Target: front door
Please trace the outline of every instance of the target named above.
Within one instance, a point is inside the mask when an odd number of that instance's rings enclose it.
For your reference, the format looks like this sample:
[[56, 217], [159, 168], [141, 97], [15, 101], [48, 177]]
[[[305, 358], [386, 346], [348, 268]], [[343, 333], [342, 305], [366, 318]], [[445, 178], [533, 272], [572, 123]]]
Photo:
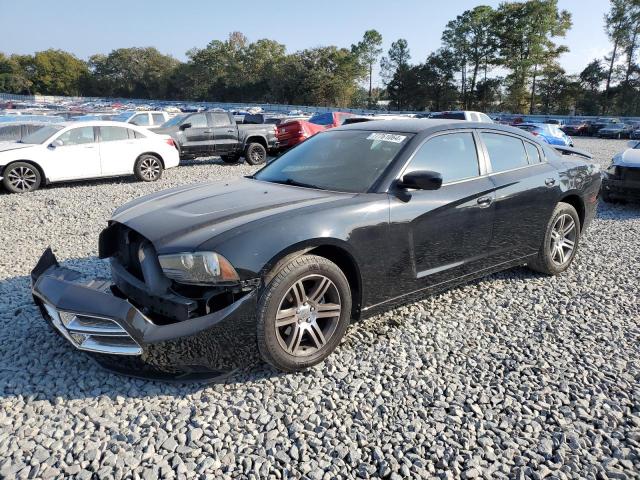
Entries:
[[182, 124], [189, 124], [189, 127], [183, 130], [185, 140], [182, 146], [183, 152], [187, 154], [204, 156], [213, 154], [213, 131], [212, 127], [209, 123], [207, 114], [203, 112], [190, 115]]
[[47, 176], [52, 181], [68, 180], [97, 177], [101, 175], [100, 155], [94, 132], [94, 127], [86, 126], [69, 129], [53, 140], [59, 145], [48, 147]]
[[237, 127], [232, 123], [229, 113], [210, 113], [212, 118], [214, 130], [215, 155], [222, 155], [231, 153], [235, 150], [238, 144], [237, 131]]
[[428, 139], [414, 154], [403, 174], [413, 171], [432, 171], [440, 173], [444, 179], [441, 189], [426, 191], [420, 190], [398, 191], [392, 195], [390, 207], [391, 241], [406, 246], [403, 258], [395, 259], [396, 265], [391, 265], [391, 274], [401, 276], [395, 283], [396, 295], [439, 285], [488, 267], [491, 263], [489, 247], [491, 241], [495, 212], [493, 182], [484, 175], [484, 164], [479, 161], [478, 138], [470, 131], [459, 132], [439, 134]]

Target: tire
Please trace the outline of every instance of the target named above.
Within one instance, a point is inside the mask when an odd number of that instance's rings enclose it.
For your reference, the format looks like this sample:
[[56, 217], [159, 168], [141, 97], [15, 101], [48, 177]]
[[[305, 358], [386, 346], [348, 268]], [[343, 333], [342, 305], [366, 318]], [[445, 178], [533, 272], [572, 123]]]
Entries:
[[7, 166], [4, 170], [2, 183], [7, 190], [12, 193], [24, 193], [37, 190], [41, 185], [42, 181], [42, 177], [38, 169], [31, 164], [24, 162], [17, 162]]
[[[541, 245], [536, 258], [528, 264], [529, 268], [535, 271], [549, 275], [556, 275], [565, 271], [571, 264], [575, 256], [579, 245], [581, 224], [579, 217], [575, 209], [572, 205], [560, 201], [555, 208], [547, 225], [542, 245]], [[567, 241], [573, 242], [573, 246], [570, 250]], [[568, 223], [570, 218], [574, 226], [573, 227]], [[563, 243], [558, 243], [559, 239]], [[565, 228], [561, 228], [563, 224]]]
[[229, 164], [233, 164], [238, 163], [239, 159], [240, 159], [239, 155], [222, 155], [221, 157], [222, 161]]
[[607, 191], [603, 190], [601, 192], [601, 196], [600, 198], [606, 203], [614, 203], [614, 202], [610, 195]]
[[266, 149], [262, 144], [256, 143], [250, 143], [245, 150], [245, 159], [248, 164], [253, 165], [257, 165], [265, 163], [267, 157], [267, 153]]
[[134, 168], [134, 173], [137, 179], [144, 182], [151, 182], [159, 180], [162, 176], [163, 168], [162, 163], [158, 157], [148, 154], [144, 154], [137, 159]]
[[[340, 342], [350, 321], [352, 300], [350, 286], [344, 274], [337, 265], [325, 258], [313, 255], [303, 255], [288, 262], [279, 270], [265, 288], [258, 303], [257, 337], [260, 354], [263, 360], [278, 369], [288, 372], [299, 371], [320, 363], [333, 352]], [[322, 317], [315, 317], [321, 313]]]

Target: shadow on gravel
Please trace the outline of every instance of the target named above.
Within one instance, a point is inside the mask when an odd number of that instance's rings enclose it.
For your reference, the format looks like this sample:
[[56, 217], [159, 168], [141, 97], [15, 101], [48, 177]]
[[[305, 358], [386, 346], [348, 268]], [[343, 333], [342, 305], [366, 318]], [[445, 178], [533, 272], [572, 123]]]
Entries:
[[[30, 280], [28, 276], [18, 276], [0, 281], [0, 398], [22, 397], [34, 400], [42, 400], [95, 398], [100, 396], [134, 398], [155, 395], [182, 396], [196, 394], [212, 384], [218, 384], [213, 388], [223, 388], [228, 385], [266, 380], [283, 375], [266, 365], [257, 364], [235, 372], [228, 376], [215, 380], [195, 382], [161, 382], [127, 377], [104, 370], [86, 354], [75, 349], [48, 325], [33, 302], [30, 289]], [[90, 278], [109, 278], [107, 264], [96, 257], [87, 257], [63, 262], [64, 266], [78, 270]]]

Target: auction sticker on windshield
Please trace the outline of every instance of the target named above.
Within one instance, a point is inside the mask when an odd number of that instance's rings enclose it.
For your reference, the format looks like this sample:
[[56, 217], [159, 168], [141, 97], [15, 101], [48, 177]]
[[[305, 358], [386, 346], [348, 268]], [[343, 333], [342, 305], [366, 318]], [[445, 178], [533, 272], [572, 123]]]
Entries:
[[402, 143], [403, 140], [406, 139], [406, 136], [402, 135], [383, 133], [372, 133], [366, 138], [369, 140], [379, 141], [383, 141], [395, 143]]

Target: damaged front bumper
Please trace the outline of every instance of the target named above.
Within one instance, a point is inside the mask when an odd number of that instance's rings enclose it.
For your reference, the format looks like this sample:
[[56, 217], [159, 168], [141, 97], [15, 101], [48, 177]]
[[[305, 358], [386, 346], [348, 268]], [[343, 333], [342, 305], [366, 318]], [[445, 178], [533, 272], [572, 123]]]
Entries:
[[219, 376], [252, 363], [258, 358], [256, 339], [256, 290], [251, 291], [233, 303], [213, 313], [169, 324], [157, 324], [126, 299], [114, 295], [110, 282], [92, 280], [84, 283], [78, 272], [60, 266], [51, 250], [47, 248], [31, 274], [33, 296], [45, 319], [67, 340], [77, 349], [85, 351], [106, 368], [128, 375], [162, 379], [207, 378]]
[[623, 200], [640, 200], [640, 181], [636, 181], [614, 178], [608, 175], [603, 180], [602, 187], [603, 191], [613, 198]]

